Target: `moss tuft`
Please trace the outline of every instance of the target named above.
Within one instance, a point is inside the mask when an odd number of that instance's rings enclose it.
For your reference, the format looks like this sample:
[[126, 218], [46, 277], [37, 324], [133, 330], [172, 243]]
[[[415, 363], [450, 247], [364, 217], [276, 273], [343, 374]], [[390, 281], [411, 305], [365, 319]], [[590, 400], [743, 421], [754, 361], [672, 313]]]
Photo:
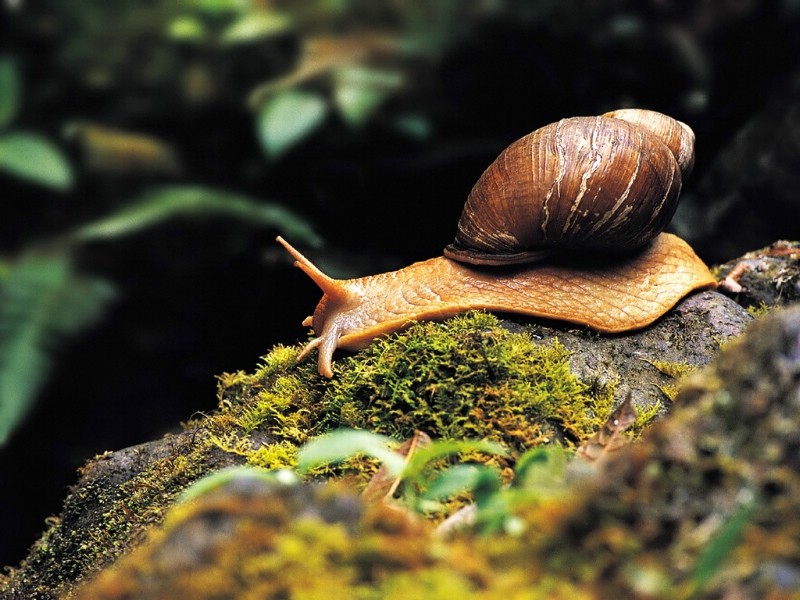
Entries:
[[[512, 333], [500, 326], [499, 320], [486, 312], [471, 312], [441, 323], [417, 323], [404, 331], [379, 340], [356, 356], [337, 359], [335, 379], [327, 380], [316, 375], [313, 360], [296, 364], [297, 348], [280, 346], [264, 357], [262, 366], [251, 376], [220, 376], [220, 403], [238, 425], [218, 446], [245, 456], [250, 464], [290, 466], [296, 447], [309, 438], [342, 427], [367, 429], [405, 440], [420, 430], [437, 439], [490, 439], [504, 444], [515, 455], [539, 444], [560, 443], [570, 447], [596, 432], [610, 412], [613, 404], [613, 389], [608, 386], [593, 390], [570, 372], [569, 353], [557, 340], [550, 343], [536, 342], [526, 333]], [[278, 445], [271, 450], [252, 442], [251, 437], [265, 434]]]
[[247, 459], [249, 465], [260, 467], [271, 470], [282, 468], [294, 468], [297, 463], [297, 448], [289, 442], [285, 441], [281, 441], [270, 445], [262, 446], [256, 450], [248, 454]]
[[680, 382], [686, 377], [697, 371], [697, 366], [682, 362], [674, 362], [657, 360], [647, 361], [661, 373], [674, 381], [657, 386], [662, 392], [671, 402], [677, 397], [680, 389]]
[[655, 360], [650, 362], [658, 371], [674, 379], [678, 380], [683, 378], [696, 371], [697, 367], [686, 363]]
[[754, 305], [745, 307], [745, 309], [749, 314], [755, 318], [760, 318], [765, 316], [771, 312], [775, 307], [767, 304], [762, 300], [758, 305]]

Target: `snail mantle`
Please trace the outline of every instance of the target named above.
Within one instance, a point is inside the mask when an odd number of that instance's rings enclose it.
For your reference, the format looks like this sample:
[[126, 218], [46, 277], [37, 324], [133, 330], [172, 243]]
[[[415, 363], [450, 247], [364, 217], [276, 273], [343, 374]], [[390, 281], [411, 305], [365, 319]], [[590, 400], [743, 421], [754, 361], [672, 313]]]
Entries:
[[675, 212], [683, 181], [690, 173], [694, 163], [694, 133], [687, 125], [658, 112], [636, 109], [622, 109], [594, 117], [571, 117], [543, 127], [510, 144], [483, 173], [468, 196], [454, 239], [441, 256], [391, 272], [349, 280], [335, 280], [325, 275], [285, 240], [277, 238], [324, 293], [313, 315], [302, 322], [318, 335], [301, 351], [300, 358], [319, 348], [319, 373], [331, 378], [334, 349], [361, 350], [377, 337], [400, 329], [413, 321], [445, 318], [474, 308], [556, 319], [611, 333], [643, 328], [658, 319], [688, 293], [717, 285], [713, 276], [685, 241], [663, 231]]
[[584, 325], [601, 332], [613, 333], [639, 329], [654, 322], [691, 291], [715, 287], [716, 282], [709, 270], [685, 241], [671, 234], [662, 233], [635, 256], [590, 263], [575, 258], [526, 265], [516, 268], [488, 269], [460, 263], [444, 257], [431, 258], [396, 271], [340, 281], [326, 276], [285, 240], [277, 238], [296, 260], [296, 264], [323, 290], [324, 294], [313, 315], [303, 320], [303, 325], [312, 327], [317, 337], [307, 344], [298, 359], [304, 358], [313, 348], [319, 348], [318, 367], [321, 375], [332, 377], [332, 356], [336, 348], [362, 350], [375, 338], [401, 329], [418, 320], [440, 320], [468, 310], [482, 309], [548, 318]]

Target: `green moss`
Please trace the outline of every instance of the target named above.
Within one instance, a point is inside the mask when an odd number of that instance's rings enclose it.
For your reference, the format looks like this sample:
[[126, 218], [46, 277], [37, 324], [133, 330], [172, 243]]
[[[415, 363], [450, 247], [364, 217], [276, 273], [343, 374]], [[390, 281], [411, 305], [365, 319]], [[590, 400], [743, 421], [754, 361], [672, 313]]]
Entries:
[[297, 463], [297, 448], [292, 444], [286, 441], [282, 441], [266, 446], [262, 446], [256, 450], [248, 454], [247, 459], [250, 465], [272, 470], [282, 468], [294, 468]]
[[[68, 496], [60, 519], [49, 519], [49, 527], [18, 571], [12, 571], [6, 582], [0, 581], [7, 593], [22, 590], [19, 597], [32, 598], [51, 598], [60, 591], [68, 590], [74, 581], [113, 562], [136, 542], [142, 540], [151, 526], [161, 521], [165, 512], [184, 488], [207, 471], [205, 456], [208, 446], [199, 437], [194, 444], [176, 441], [171, 453], [158, 457], [148, 456], [146, 451], [134, 452], [132, 457], [149, 463], [133, 477], [128, 477], [123, 470], [104, 464], [109, 455], [103, 455], [88, 463], [82, 470], [83, 483]], [[32, 572], [40, 574], [35, 581], [26, 580], [26, 574]]]
[[647, 361], [661, 373], [671, 378], [673, 382], [663, 384], [658, 386], [662, 393], [671, 401], [677, 397], [681, 380], [693, 373], [697, 370], [697, 366], [688, 364], [684, 362], [675, 362], [656, 360], [651, 361]]
[[[569, 447], [593, 434], [605, 420], [613, 404], [613, 388], [590, 388], [579, 381], [569, 370], [569, 353], [559, 342], [535, 342], [528, 335], [506, 331], [494, 316], [477, 311], [440, 323], [419, 323], [402, 332], [380, 340], [365, 350], [349, 357], [337, 353], [336, 376], [331, 381], [317, 375], [315, 359], [296, 363], [299, 346], [274, 348], [252, 374], [240, 371], [219, 376], [219, 410], [187, 424], [192, 433], [174, 437], [174, 443], [159, 445], [155, 456], [143, 449], [120, 461], [117, 473], [96, 475], [94, 468], [104, 470], [104, 456], [86, 466], [85, 480], [64, 508], [63, 522], [54, 521], [22, 569], [0, 582], [6, 590], [26, 590], [20, 597], [69, 590], [73, 582], [112, 562], [160, 523], [168, 506], [191, 483], [211, 470], [244, 463], [271, 469], [294, 466], [297, 448], [313, 437], [341, 427], [364, 428], [404, 440], [420, 429], [435, 439], [485, 438], [503, 443], [510, 451], [510, 460], [496, 466], [506, 470], [520, 453], [535, 445], [558, 443]], [[377, 467], [374, 461], [354, 457], [341, 468], [364, 482]], [[36, 582], [24, 580], [27, 572], [46, 573]], [[487, 461], [487, 456], [476, 454], [465, 459]], [[439, 589], [435, 575], [430, 589]]]
[[[424, 598], [433, 600], [457, 597], [466, 599], [515, 598], [548, 599], [593, 597], [561, 575], [555, 577], [540, 568], [524, 538], [505, 536], [436, 540], [428, 527], [415, 516], [395, 508], [377, 506], [367, 511], [359, 510], [352, 494], [337, 484], [321, 486], [273, 486], [247, 472], [233, 473], [219, 486], [213, 486], [170, 510], [163, 527], [130, 555], [77, 590], [76, 597], [86, 600], [139, 597], [144, 589], [148, 598], [215, 598], [306, 599], [351, 598], [361, 600]], [[342, 513], [349, 498], [353, 511]]]
[[[314, 361], [295, 363], [299, 348], [278, 347], [265, 357], [260, 368], [249, 378], [240, 374], [220, 377], [221, 404], [238, 424], [218, 446], [244, 455], [251, 464], [289, 464], [295, 447], [309, 438], [342, 427], [367, 429], [405, 440], [420, 430], [437, 439], [490, 439], [503, 443], [514, 455], [536, 445], [557, 442], [570, 446], [594, 433], [607, 417], [613, 405], [613, 389], [607, 386], [596, 391], [578, 380], [570, 371], [569, 352], [556, 340], [550, 343], [536, 342], [525, 333], [513, 333], [501, 327], [497, 318], [487, 313], [473, 312], [439, 323], [416, 323], [403, 332], [380, 339], [358, 355], [337, 358], [335, 378], [328, 380], [317, 376]], [[248, 438], [255, 433], [266, 434], [280, 445], [280, 459], [265, 449], [254, 449]]]
[[748, 306], [744, 308], [749, 314], [755, 318], [760, 318], [770, 313], [770, 312], [774, 307], [766, 304], [766, 303], [762, 301], [756, 306]]
[[650, 362], [658, 371], [674, 379], [678, 380], [694, 372], [697, 368], [696, 366], [681, 362], [674, 362], [655, 360]]

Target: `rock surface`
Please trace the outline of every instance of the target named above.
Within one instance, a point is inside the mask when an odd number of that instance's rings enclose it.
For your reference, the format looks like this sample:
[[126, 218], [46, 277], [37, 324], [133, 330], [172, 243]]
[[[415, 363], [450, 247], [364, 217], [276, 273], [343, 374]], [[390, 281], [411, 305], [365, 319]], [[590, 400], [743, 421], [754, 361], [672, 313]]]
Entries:
[[412, 515], [386, 507], [360, 512], [352, 495], [328, 486], [275, 486], [243, 476], [170, 510], [166, 526], [119, 564], [77, 590], [75, 597], [84, 600], [249, 597], [258, 598], [329, 597], [334, 588], [343, 597], [377, 598], [396, 597], [453, 598], [496, 598], [516, 593], [530, 598], [695, 597], [787, 598], [800, 596], [800, 435], [795, 424], [800, 418], [800, 307], [780, 311], [751, 328], [748, 335], [725, 350], [714, 364], [690, 379], [677, 399], [673, 413], [650, 428], [638, 443], [606, 456], [604, 461], [576, 480], [555, 500], [533, 494], [515, 507], [520, 524], [511, 533], [438, 539]]
[[[286, 386], [305, 380], [305, 410], [326, 398], [332, 384], [315, 376], [313, 364], [291, 365], [297, 349], [279, 359], [268, 359], [255, 375], [235, 374], [223, 378], [220, 411], [192, 422], [185, 433], [101, 456], [88, 463], [66, 501], [61, 515], [33, 547], [25, 562], [0, 580], [0, 597], [12, 599], [54, 598], [70, 592], [77, 583], [104, 569], [152, 535], [153, 545], [165, 536], [158, 526], [181, 492], [201, 476], [228, 466], [248, 462], [262, 466], [291, 464], [292, 445], [286, 446], [290, 428], [277, 429], [274, 420], [254, 420], [254, 413], [268, 411], [296, 428], [303, 424], [298, 415], [273, 408], [282, 397], [289, 405], [298, 391]], [[753, 403], [751, 393], [764, 373], [775, 381], [761, 396], [765, 408], [757, 415], [768, 423], [771, 405], [782, 411], [797, 410], [790, 402], [797, 382], [785, 373], [796, 373], [798, 357], [791, 340], [799, 328], [797, 311], [787, 311], [751, 333], [746, 351], [725, 352], [726, 358], [706, 373], [704, 381], [685, 391], [670, 415], [648, 432], [648, 442], [635, 446], [634, 454], [623, 453], [599, 480], [596, 503], [571, 507], [563, 520], [578, 519], [587, 530], [578, 535], [575, 522], [570, 529], [575, 535], [575, 557], [580, 556], [592, 526], [636, 509], [626, 503], [656, 503], [672, 494], [668, 511], [677, 524], [685, 511], [697, 524], [706, 522], [707, 536], [744, 504], [735, 499], [743, 479], [717, 490], [713, 466], [709, 476], [697, 475], [695, 461], [705, 451], [696, 444], [693, 420], [703, 421], [697, 407], [704, 397], [714, 397], [703, 410], [715, 412], [724, 394]], [[541, 321], [517, 319], [500, 322], [511, 337], [522, 331], [529, 342], [550, 347], [555, 339], [570, 352], [569, 366], [584, 389], [611, 392], [616, 402], [630, 394], [640, 411], [668, 411], [678, 377], [715, 359], [721, 346], [738, 335], [753, 318], [736, 303], [719, 292], [702, 292], [686, 299], [654, 326], [627, 336], [602, 336]], [[337, 381], [361, 377], [382, 350], [378, 347], [348, 358], [337, 357]], [[655, 485], [644, 465], [681, 462], [684, 475], [694, 488], [680, 488], [677, 477], [660, 487]], [[508, 342], [503, 334], [488, 330], [468, 333], [459, 346], [477, 345], [479, 351]], [[674, 571], [662, 573], [664, 581], [682, 581], [702, 545], [698, 540]], [[781, 262], [785, 290], [787, 273], [797, 281], [797, 255], [791, 252], [762, 252]], [[741, 413], [734, 420], [714, 420], [717, 439], [740, 440], [733, 428], [741, 426]], [[660, 549], [685, 544], [691, 528], [671, 533], [667, 521], [660, 521], [660, 535], [670, 537]], [[339, 413], [322, 412], [325, 428], [349, 424], [343, 406]], [[780, 474], [788, 483], [756, 483], [778, 491], [773, 495], [784, 501], [784, 491], [796, 485], [790, 474]], [[113, 594], [109, 589], [122, 589], [118, 579], [115, 587], [84, 588], [85, 597], [133, 597]], [[648, 533], [633, 526], [626, 530], [639, 550], [649, 548]], [[742, 441], [741, 451], [729, 443], [724, 447], [730, 455], [750, 462], [753, 445]], [[492, 549], [474, 547], [469, 555], [492, 570]], [[782, 575], [795, 573], [793, 564], [782, 555], [770, 564]], [[754, 276], [772, 277], [774, 270], [751, 269], [743, 283], [755, 290]], [[652, 488], [652, 497], [639, 498], [632, 482], [639, 477]], [[571, 423], [555, 422], [556, 438], [571, 444], [579, 440], [566, 439]], [[706, 512], [691, 497], [704, 498], [708, 494], [718, 494], [718, 502]], [[538, 556], [544, 547], [518, 539], [511, 544]], [[613, 585], [632, 585], [618, 564]], [[292, 444], [298, 445], [312, 433], [308, 430], [293, 433]], [[101, 579], [106, 582], [133, 567], [131, 562]], [[772, 497], [759, 510], [766, 520], [773, 507]], [[167, 589], [162, 582], [147, 580], [147, 590]], [[784, 434], [765, 425], [764, 438]], [[163, 597], [155, 592], [150, 596], [141, 587], [134, 597]], [[427, 429], [433, 438], [447, 436], [447, 432]], [[485, 389], [501, 386], [502, 381], [490, 379]], [[326, 430], [317, 422], [310, 428], [315, 434]], [[464, 418], [487, 421], [485, 415], [475, 414]], [[277, 450], [288, 448], [285, 463]], [[753, 380], [745, 381], [735, 373], [747, 373]], [[786, 301], [787, 294], [776, 294], [775, 301]], [[152, 545], [143, 553], [163, 552]], [[365, 532], [381, 527], [371, 521]], [[687, 452], [682, 458], [662, 453]], [[452, 565], [436, 565], [450, 574]], [[777, 289], [779, 284], [771, 280], [764, 285]], [[775, 380], [777, 363], [784, 374]], [[553, 530], [554, 541], [566, 534]], [[789, 438], [780, 438], [777, 444], [790, 444]], [[743, 369], [747, 364], [757, 364], [759, 369]], [[462, 574], [456, 568], [454, 578], [461, 581]], [[781, 446], [780, 453], [797, 451]], [[596, 513], [597, 521], [583, 518]], [[268, 361], [282, 362], [280, 369]], [[610, 505], [613, 515], [603, 515]], [[385, 350], [395, 342], [385, 341]]]

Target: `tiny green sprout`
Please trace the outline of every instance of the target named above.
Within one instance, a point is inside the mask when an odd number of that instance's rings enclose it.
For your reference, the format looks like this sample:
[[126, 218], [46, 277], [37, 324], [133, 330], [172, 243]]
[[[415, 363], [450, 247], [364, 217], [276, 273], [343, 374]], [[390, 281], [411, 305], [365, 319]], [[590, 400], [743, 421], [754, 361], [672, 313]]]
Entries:
[[762, 300], [758, 305], [749, 306], [745, 308], [748, 313], [755, 318], [760, 318], [770, 313], [770, 312], [774, 307], [767, 304]]
[[426, 500], [437, 501], [446, 499], [461, 493], [474, 490], [487, 475], [487, 470], [496, 476], [497, 469], [483, 465], [469, 464], [458, 464], [450, 467], [441, 472], [433, 479], [422, 497]]
[[420, 477], [427, 466], [437, 459], [445, 458], [462, 453], [477, 452], [503, 457], [508, 457], [508, 452], [500, 444], [487, 440], [438, 440], [429, 446], [418, 450], [411, 459], [403, 472], [404, 478], [415, 479]]

